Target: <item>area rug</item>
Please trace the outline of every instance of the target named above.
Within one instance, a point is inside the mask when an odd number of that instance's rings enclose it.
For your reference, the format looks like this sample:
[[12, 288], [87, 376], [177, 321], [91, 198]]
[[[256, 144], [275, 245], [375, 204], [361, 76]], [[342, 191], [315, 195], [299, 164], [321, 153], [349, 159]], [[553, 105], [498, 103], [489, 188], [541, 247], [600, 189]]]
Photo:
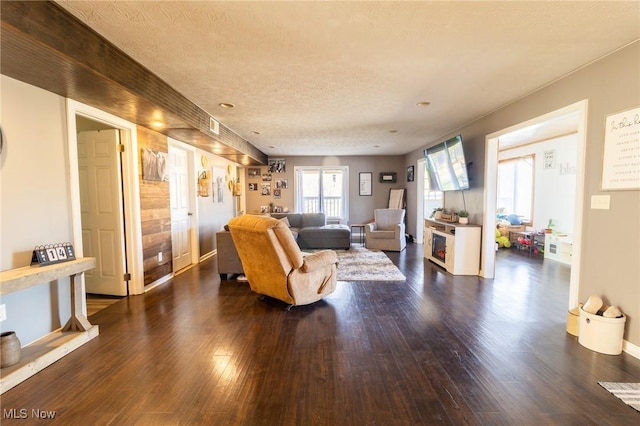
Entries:
[[627, 383], [605, 382], [597, 382], [605, 389], [631, 407], [640, 412], [640, 383]]
[[362, 247], [355, 246], [348, 250], [335, 250], [338, 256], [337, 280], [342, 281], [405, 281], [406, 278], [387, 256], [383, 251], [372, 251]]

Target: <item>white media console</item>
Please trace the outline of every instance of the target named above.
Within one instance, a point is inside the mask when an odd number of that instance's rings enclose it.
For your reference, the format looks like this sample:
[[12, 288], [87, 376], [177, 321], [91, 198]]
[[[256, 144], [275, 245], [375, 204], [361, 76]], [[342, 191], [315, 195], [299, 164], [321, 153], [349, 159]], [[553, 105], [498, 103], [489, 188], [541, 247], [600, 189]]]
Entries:
[[446, 271], [454, 275], [478, 275], [480, 266], [481, 236], [482, 227], [478, 225], [451, 223], [430, 219], [425, 219], [424, 234], [424, 258], [446, 269]]

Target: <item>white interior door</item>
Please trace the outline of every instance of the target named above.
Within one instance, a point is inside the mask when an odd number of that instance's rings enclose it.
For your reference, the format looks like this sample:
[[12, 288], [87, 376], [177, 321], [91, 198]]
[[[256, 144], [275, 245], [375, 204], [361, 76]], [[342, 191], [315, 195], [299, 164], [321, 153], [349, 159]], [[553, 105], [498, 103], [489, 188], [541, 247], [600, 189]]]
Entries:
[[124, 275], [126, 269], [125, 264], [123, 221], [123, 207], [120, 153], [117, 148], [119, 141], [119, 131], [115, 129], [80, 132], [78, 136], [78, 160], [83, 250], [84, 256], [97, 258], [96, 268], [84, 274], [87, 293], [123, 296], [127, 296], [127, 284]]
[[193, 263], [192, 248], [192, 230], [193, 214], [191, 210], [191, 200], [189, 188], [189, 152], [176, 146], [169, 145], [169, 164], [170, 200], [171, 212], [172, 236], [173, 270], [175, 272], [189, 266]]

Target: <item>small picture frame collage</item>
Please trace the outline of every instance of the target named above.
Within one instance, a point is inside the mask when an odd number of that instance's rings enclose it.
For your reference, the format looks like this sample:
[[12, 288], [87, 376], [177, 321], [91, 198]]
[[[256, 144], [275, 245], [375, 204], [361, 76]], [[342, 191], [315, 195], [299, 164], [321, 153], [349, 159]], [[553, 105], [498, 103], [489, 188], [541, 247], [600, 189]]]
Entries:
[[[285, 159], [269, 159], [266, 169], [261, 167], [251, 167], [247, 169], [248, 183], [248, 192], [260, 191], [260, 196], [271, 197], [276, 200], [282, 198], [282, 191], [289, 188], [288, 179], [275, 177], [275, 175], [286, 173], [286, 164]], [[273, 202], [266, 206], [264, 205], [260, 207], [260, 213], [277, 212], [283, 212], [283, 206], [275, 206]]]

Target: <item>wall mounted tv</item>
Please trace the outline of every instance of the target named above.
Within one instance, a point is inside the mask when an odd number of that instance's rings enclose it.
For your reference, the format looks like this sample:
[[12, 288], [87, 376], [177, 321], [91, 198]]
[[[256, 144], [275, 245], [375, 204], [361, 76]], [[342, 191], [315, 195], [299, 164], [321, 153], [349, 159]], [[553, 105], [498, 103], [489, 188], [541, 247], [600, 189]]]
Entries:
[[427, 172], [429, 176], [432, 190], [447, 191], [460, 190], [469, 189], [469, 182], [461, 135], [452, 138], [424, 150], [425, 160]]

